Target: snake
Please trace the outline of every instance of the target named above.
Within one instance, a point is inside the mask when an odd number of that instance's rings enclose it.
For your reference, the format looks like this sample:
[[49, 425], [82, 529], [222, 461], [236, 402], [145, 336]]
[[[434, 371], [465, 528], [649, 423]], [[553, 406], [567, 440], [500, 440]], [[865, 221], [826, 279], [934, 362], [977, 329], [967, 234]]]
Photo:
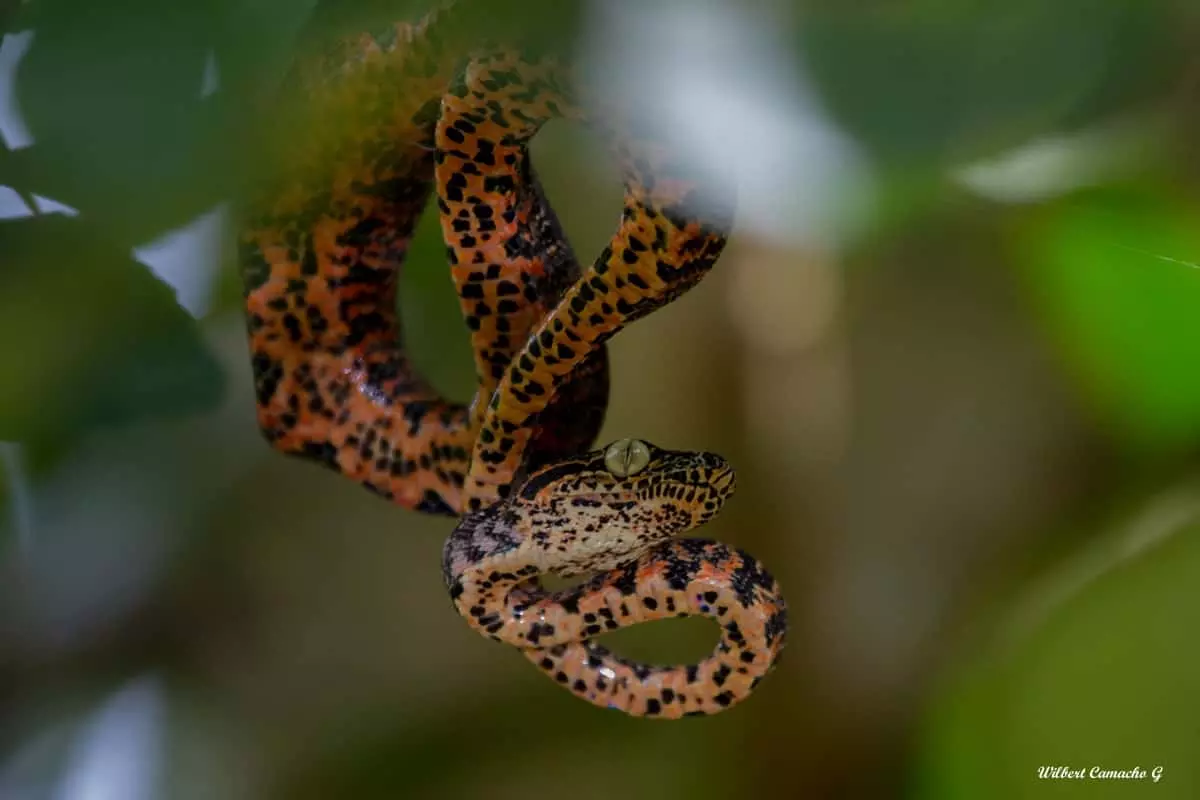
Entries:
[[[544, 672], [584, 700], [636, 716], [669, 719], [721, 712], [747, 697], [776, 663], [786, 634], [786, 606], [777, 582], [758, 560], [745, 551], [706, 539], [671, 539], [714, 518], [735, 488], [735, 473], [726, 460], [713, 453], [669, 451], [640, 440], [627, 439], [535, 471], [510, 499], [466, 515], [446, 541], [442, 571], [456, 606], [472, 627], [494, 640], [516, 646]], [[596, 636], [638, 623], [691, 615], [710, 617], [722, 628], [714, 653], [697, 664], [661, 667], [623, 659], [593, 640]], [[547, 572], [570, 578], [591, 573], [593, 577], [579, 585], [554, 592], [542, 591], [536, 579]]]
[[[638, 716], [667, 718], [720, 711], [743, 699], [775, 664], [786, 632], [786, 609], [776, 581], [751, 555], [717, 542], [672, 538], [712, 518], [733, 490], [733, 469], [712, 453], [668, 451], [632, 438], [589, 452], [603, 422], [609, 391], [607, 341], [626, 326], [678, 298], [708, 274], [725, 245], [733, 207], [666, 142], [632, 130], [619, 108], [584, 108], [570, 69], [556, 55], [467, 41], [473, 2], [445, 2], [420, 20], [346, 38], [296, 63], [287, 81], [296, 105], [278, 110], [269, 168], [242, 210], [238, 244], [259, 430], [274, 449], [322, 464], [405, 509], [459, 518], [443, 550], [443, 573], [455, 608], [477, 631], [516, 647], [556, 681], [590, 702]], [[471, 339], [477, 386], [469, 404], [450, 401], [422, 378], [407, 354], [396, 306], [400, 275], [417, 222], [427, 205], [436, 208], [459, 306]], [[580, 266], [546, 197], [529, 157], [529, 141], [553, 118], [586, 124], [607, 142], [621, 169], [625, 196], [618, 230], [589, 267]], [[714, 617], [723, 629], [714, 653], [698, 664], [657, 668], [625, 660], [593, 641], [596, 635], [640, 622], [694, 614]], [[537, 579], [544, 574], [591, 577], [572, 589], [546, 593]]]

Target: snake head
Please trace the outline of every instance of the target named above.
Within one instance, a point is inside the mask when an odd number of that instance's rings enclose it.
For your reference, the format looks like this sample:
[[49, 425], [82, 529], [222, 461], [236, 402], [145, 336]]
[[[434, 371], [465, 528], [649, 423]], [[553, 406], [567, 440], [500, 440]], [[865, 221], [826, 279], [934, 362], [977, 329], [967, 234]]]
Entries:
[[642, 440], [624, 439], [594, 452], [556, 463], [531, 474], [508, 505], [517, 516], [523, 533], [539, 547], [542, 567], [566, 576], [611, 568], [674, 535], [690, 530], [714, 517], [735, 489], [734, 470], [724, 458], [712, 453], [665, 450]]

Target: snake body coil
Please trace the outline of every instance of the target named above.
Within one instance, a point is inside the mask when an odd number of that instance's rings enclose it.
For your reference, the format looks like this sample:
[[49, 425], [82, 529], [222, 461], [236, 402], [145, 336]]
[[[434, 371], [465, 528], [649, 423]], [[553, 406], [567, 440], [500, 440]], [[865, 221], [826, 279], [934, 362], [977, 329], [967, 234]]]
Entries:
[[[719, 455], [667, 451], [646, 443], [627, 440], [535, 472], [511, 499], [465, 516], [445, 545], [443, 573], [459, 612], [481, 633], [519, 648], [547, 674], [587, 701], [636, 715], [670, 718], [719, 712], [745, 698], [772, 667], [785, 641], [786, 607], [775, 579], [749, 554], [717, 542], [695, 539], [669, 540], [713, 518], [734, 489], [734, 471]], [[622, 659], [592, 640], [598, 635], [642, 622], [689, 615], [709, 616], [721, 626], [722, 635], [712, 656], [695, 666], [655, 667]], [[581, 585], [555, 592], [542, 591], [535, 580], [547, 572], [569, 577], [591, 572], [599, 573]], [[636, 446], [646, 454], [634, 468], [612, 470], [611, 463]]]
[[[774, 663], [784, 640], [786, 611], [776, 582], [750, 555], [710, 540], [669, 540], [714, 516], [733, 489], [733, 472], [718, 455], [672, 452], [630, 439], [582, 456], [598, 432], [609, 392], [605, 342], [625, 325], [675, 299], [707, 274], [723, 248], [732, 212], [666, 143], [623, 135], [612, 114], [585, 113], [574, 98], [566, 71], [557, 62], [500, 51], [476, 52], [455, 37], [465, 5], [460, 2], [420, 22], [347, 42], [335, 55], [296, 67], [294, 79], [303, 88], [307, 115], [280, 145], [274, 179], [247, 211], [240, 243], [259, 422], [267, 441], [283, 452], [314, 459], [410, 510], [464, 516], [446, 544], [443, 568], [455, 605], [473, 628], [518, 648], [550, 676], [588, 701], [634, 714], [666, 718], [721, 711], [745, 697]], [[398, 276], [417, 220], [431, 195], [435, 197], [453, 280], [471, 338], [478, 383], [474, 402], [465, 406], [445, 400], [415, 372], [403, 348], [395, 306]], [[581, 269], [538, 183], [529, 160], [528, 143], [546, 121], [560, 117], [593, 125], [610, 144], [624, 172], [625, 200], [619, 229], [591, 267]], [[622, 660], [592, 640], [601, 633], [641, 622], [691, 614], [713, 617], [723, 630], [714, 655], [695, 666], [657, 668]], [[535, 579], [545, 573], [571, 575], [598, 573], [574, 589], [545, 593]]]

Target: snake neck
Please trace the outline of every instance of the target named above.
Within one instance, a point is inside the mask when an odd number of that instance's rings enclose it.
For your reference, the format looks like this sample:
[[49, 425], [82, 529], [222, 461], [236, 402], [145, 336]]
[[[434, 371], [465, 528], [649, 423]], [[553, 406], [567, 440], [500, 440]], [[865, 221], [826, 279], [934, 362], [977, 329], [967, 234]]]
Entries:
[[472, 627], [494, 639], [507, 641], [514, 633], [505, 629], [520, 624], [519, 615], [503, 614], [498, 611], [509, 604], [514, 590], [521, 584], [533, 581], [543, 571], [540, 566], [529, 561], [526, 548], [529, 538], [518, 529], [519, 515], [506, 504], [502, 502], [464, 516], [446, 542], [443, 551], [443, 577], [455, 606]]
[[516, 515], [503, 503], [498, 503], [464, 516], [444, 545], [442, 566], [443, 578], [453, 598], [457, 599], [463, 593], [463, 575], [480, 563], [492, 563], [517, 550], [525, 538], [517, 529]]
[[618, 567], [630, 567], [639, 555], [669, 539], [673, 534], [691, 527], [691, 518], [674, 525], [663, 523], [661, 515], [636, 504], [619, 504], [596, 516], [594, 512], [584, 520], [571, 512], [571, 501], [555, 501], [531, 509], [500, 503], [466, 516], [447, 540], [443, 555], [443, 576], [453, 601], [470, 626], [496, 641], [521, 646], [539, 646], [540, 642], [553, 643], [566, 631], [562, 621], [577, 612], [577, 600], [595, 580], [554, 592], [542, 589], [538, 579], [547, 573], [568, 578], [595, 572], [600, 578]]
[[562, 592], [544, 592], [536, 579], [549, 572], [566, 578], [609, 570], [632, 559], [682, 529], [682, 525], [663, 525], [661, 516], [633, 503], [621, 503], [596, 516], [591, 505], [586, 520], [572, 512], [571, 501], [553, 501], [531, 508], [516, 508], [503, 502], [465, 516], [446, 542], [443, 555], [443, 576], [455, 604], [474, 628], [499, 641], [526, 644], [545, 627], [542, 610]]

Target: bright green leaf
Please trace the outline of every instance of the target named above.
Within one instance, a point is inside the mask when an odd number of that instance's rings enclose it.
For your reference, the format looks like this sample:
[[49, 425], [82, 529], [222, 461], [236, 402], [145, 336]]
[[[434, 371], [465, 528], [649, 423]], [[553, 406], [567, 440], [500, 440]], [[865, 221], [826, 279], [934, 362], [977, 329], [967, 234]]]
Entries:
[[1200, 219], [1195, 208], [1131, 196], [1093, 193], [1057, 208], [1031, 235], [1026, 256], [1028, 277], [1042, 312], [1065, 352], [1068, 365], [1117, 434], [1131, 445], [1150, 447], [1188, 446], [1200, 436], [1200, 271]]

